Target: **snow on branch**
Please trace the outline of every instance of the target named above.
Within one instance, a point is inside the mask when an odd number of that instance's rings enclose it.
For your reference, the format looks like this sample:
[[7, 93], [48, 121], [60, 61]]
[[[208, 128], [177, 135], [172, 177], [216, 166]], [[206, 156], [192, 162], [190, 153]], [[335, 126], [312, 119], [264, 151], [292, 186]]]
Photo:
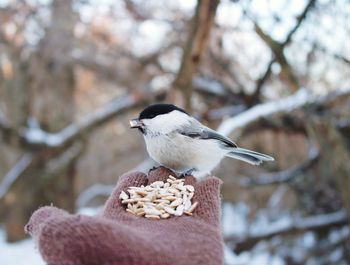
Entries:
[[3, 178], [1, 183], [0, 184], [0, 199], [2, 199], [6, 194], [12, 185], [21, 175], [29, 166], [31, 163], [33, 158], [31, 154], [24, 154], [16, 164]]
[[244, 236], [230, 236], [225, 238], [225, 242], [231, 246], [236, 253], [248, 250], [254, 247], [259, 241], [263, 240], [267, 240], [275, 236], [279, 236], [291, 234], [299, 233], [307, 231], [327, 230], [336, 226], [340, 226], [348, 224], [348, 217], [345, 211], [339, 211], [334, 213], [326, 214], [303, 218], [298, 218], [291, 222], [282, 226], [280, 225], [277, 226], [271, 225], [254, 233], [249, 233]]
[[50, 133], [46, 132], [40, 128], [24, 128], [21, 134], [27, 144], [32, 145], [36, 145], [51, 148], [57, 148], [62, 147], [68, 143], [74, 140], [79, 136], [90, 132], [97, 127], [115, 117], [114, 116], [134, 107], [143, 102], [142, 97], [132, 94], [121, 97], [98, 109], [94, 112], [81, 119], [80, 121], [71, 124], [59, 132], [55, 133]]
[[297, 109], [313, 104], [323, 104], [336, 98], [346, 95], [350, 93], [350, 88], [344, 88], [336, 90], [325, 95], [314, 95], [303, 89], [298, 90], [297, 92], [290, 96], [282, 99], [265, 103], [259, 104], [233, 117], [227, 119], [222, 122], [218, 128], [218, 132], [222, 134], [227, 136], [237, 130], [245, 127], [263, 118], [278, 114], [285, 114]]

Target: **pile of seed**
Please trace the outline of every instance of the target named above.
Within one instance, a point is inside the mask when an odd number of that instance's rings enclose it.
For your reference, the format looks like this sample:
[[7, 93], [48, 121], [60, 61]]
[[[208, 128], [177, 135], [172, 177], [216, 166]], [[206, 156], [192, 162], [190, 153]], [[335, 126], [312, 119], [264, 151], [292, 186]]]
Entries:
[[191, 215], [198, 204], [198, 201], [192, 204], [191, 200], [194, 194], [194, 187], [191, 185], [184, 185], [184, 179], [177, 179], [170, 175], [166, 182], [158, 181], [146, 186], [136, 187], [129, 187], [127, 191], [130, 195], [123, 191], [121, 193], [119, 197], [122, 201], [122, 204], [127, 204], [126, 211], [135, 215], [153, 219], [168, 218], [172, 215], [176, 216], [180, 216], [184, 214]]

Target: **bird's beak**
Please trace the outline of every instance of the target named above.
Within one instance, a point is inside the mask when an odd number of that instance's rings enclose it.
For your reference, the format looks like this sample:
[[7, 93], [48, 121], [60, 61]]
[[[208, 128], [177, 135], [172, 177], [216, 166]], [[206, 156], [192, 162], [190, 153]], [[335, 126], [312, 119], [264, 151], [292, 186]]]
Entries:
[[131, 120], [130, 121], [130, 128], [142, 128], [144, 126], [143, 122], [138, 119], [133, 119]]

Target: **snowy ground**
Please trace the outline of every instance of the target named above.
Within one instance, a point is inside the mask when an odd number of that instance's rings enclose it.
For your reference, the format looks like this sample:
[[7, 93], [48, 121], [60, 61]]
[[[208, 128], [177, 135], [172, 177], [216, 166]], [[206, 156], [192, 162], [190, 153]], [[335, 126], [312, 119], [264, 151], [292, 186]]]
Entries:
[[3, 265], [43, 265], [46, 263], [42, 259], [37, 249], [35, 248], [34, 243], [31, 239], [24, 240], [20, 242], [9, 244], [5, 242], [5, 235], [4, 231], [0, 228], [0, 264]]

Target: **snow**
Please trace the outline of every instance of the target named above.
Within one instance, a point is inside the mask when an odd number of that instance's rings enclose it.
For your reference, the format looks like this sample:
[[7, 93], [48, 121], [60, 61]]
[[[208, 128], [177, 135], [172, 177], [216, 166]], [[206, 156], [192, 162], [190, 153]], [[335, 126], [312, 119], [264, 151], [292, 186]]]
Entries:
[[46, 264], [41, 257], [38, 251], [35, 247], [34, 243], [32, 239], [28, 239], [15, 243], [6, 243], [5, 238], [5, 234], [4, 230], [0, 229], [0, 258], [1, 264], [6, 265], [44, 265]]
[[81, 133], [92, 128], [95, 124], [100, 122], [111, 117], [120, 111], [136, 103], [136, 98], [132, 95], [126, 95], [122, 96], [99, 108], [90, 114], [82, 118], [77, 122], [69, 125], [60, 131], [56, 133], [50, 133], [45, 131], [38, 127], [27, 127], [22, 131], [22, 135], [28, 143], [33, 144], [43, 145], [51, 147], [59, 147], [63, 145], [80, 133]]
[[[244, 127], [253, 122], [261, 118], [267, 117], [273, 115], [277, 113], [287, 113], [304, 106], [323, 99], [329, 95], [315, 95], [311, 93], [305, 88], [300, 88], [297, 92], [290, 96], [282, 99], [268, 102], [257, 105], [233, 117], [224, 120], [220, 125], [217, 130], [220, 133], [226, 136], [230, 135], [234, 131]], [[350, 87], [335, 90], [333, 94], [338, 96], [343, 95], [350, 92]]]
[[222, 221], [223, 233], [228, 236], [231, 235], [241, 235], [247, 232], [248, 227], [247, 218], [247, 217], [249, 213], [249, 209], [247, 205], [243, 203], [232, 204], [230, 203], [224, 203], [222, 213], [223, 211]]
[[228, 135], [235, 130], [241, 128], [254, 121], [260, 118], [268, 116], [280, 111], [288, 112], [293, 110], [301, 106], [306, 104], [306, 102], [311, 101], [311, 96], [305, 89], [301, 89], [293, 95], [289, 97], [279, 100], [271, 102], [261, 104], [257, 105], [238, 115], [234, 117], [224, 120], [222, 124], [218, 127], [218, 132], [224, 135]]

